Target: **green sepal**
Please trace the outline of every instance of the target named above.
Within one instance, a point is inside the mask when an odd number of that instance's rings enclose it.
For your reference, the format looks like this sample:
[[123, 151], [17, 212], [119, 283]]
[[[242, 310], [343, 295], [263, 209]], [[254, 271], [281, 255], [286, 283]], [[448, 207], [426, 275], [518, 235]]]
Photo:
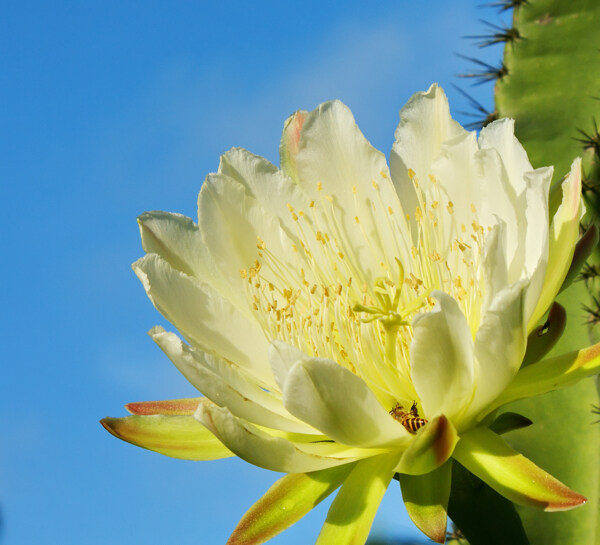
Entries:
[[444, 543], [446, 538], [447, 516], [447, 509], [450, 490], [452, 467], [452, 459], [448, 461], [435, 470], [424, 475], [416, 475], [399, 474], [398, 477], [402, 492], [402, 497], [409, 516], [415, 525], [432, 540], [437, 543]]
[[576, 245], [572, 261], [569, 269], [561, 287], [559, 293], [571, 285], [571, 284], [576, 278], [587, 260], [598, 245], [599, 237], [598, 229], [595, 224], [592, 224], [580, 238]]
[[499, 435], [527, 427], [534, 423], [530, 419], [520, 414], [513, 412], [506, 412], [501, 414], [490, 424], [489, 429]]
[[559, 511], [571, 509], [587, 502], [586, 498], [572, 490], [537, 466], [531, 461], [515, 451], [498, 435], [486, 428], [480, 427], [473, 429], [462, 435], [454, 453], [454, 458], [474, 474], [495, 490], [514, 503], [542, 509], [546, 511]]
[[556, 344], [565, 330], [567, 317], [565, 309], [560, 304], [555, 302], [550, 309], [548, 317], [545, 323], [537, 327], [528, 335], [527, 348], [521, 367], [529, 365], [538, 361], [544, 357]]
[[396, 468], [396, 472], [414, 475], [420, 475], [428, 473], [439, 467], [449, 459], [458, 441], [458, 435], [453, 425], [444, 415], [440, 415], [418, 431], [415, 438], [409, 445], [402, 455]]
[[520, 369], [514, 379], [499, 397], [492, 404], [490, 411], [505, 404], [521, 399], [543, 394], [572, 385], [589, 376], [596, 374], [600, 371], [600, 342], [585, 349], [577, 350], [555, 357], [544, 360]]
[[227, 545], [255, 545], [262, 544], [289, 527], [299, 520], [340, 486], [356, 464], [350, 463], [344, 465], [309, 473], [295, 474], [289, 474], [280, 479], [270, 487], [268, 491], [250, 508], [242, 518], [227, 542]]
[[203, 461], [230, 457], [235, 455], [228, 449], [207, 429], [192, 416], [137, 415], [120, 418], [106, 417], [100, 421], [104, 428], [115, 437], [140, 447], [171, 457], [190, 460]]
[[377, 510], [385, 492], [394, 474], [394, 468], [398, 461], [398, 453], [379, 455], [359, 461], [345, 481], [331, 505], [324, 525], [319, 535], [316, 545], [363, 545], [367, 538]]
[[513, 503], [505, 498], [463, 467], [460, 463], [454, 461], [452, 468], [452, 483], [448, 509], [449, 516], [471, 545], [530, 545], [521, 521]]

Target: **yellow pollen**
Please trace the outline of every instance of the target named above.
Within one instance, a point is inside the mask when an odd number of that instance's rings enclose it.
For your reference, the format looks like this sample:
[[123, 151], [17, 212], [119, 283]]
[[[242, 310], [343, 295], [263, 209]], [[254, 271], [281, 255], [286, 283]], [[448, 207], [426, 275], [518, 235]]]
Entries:
[[392, 206], [388, 206], [388, 211], [390, 215], [394, 215], [392, 214], [394, 213], [392, 208], [390, 207]]
[[338, 252], [338, 255], [340, 259], [344, 259], [344, 254], [342, 252]]
[[415, 178], [416, 174], [415, 171], [410, 168], [408, 170], [408, 175], [411, 180]]
[[452, 201], [449, 201], [447, 205], [448, 212], [451, 214], [453, 214], [454, 210], [454, 206]]
[[381, 169], [380, 174], [383, 177], [381, 178], [387, 179], [388, 177], [387, 173]]
[[358, 216], [354, 216], [356, 217], [354, 218], [356, 223], [359, 224], [360, 222], [359, 218]]
[[372, 184], [373, 188], [377, 191], [379, 190], [379, 185], [374, 181], [376, 180], [372, 180]]
[[315, 204], [314, 200], [312, 200], [309, 202], [309, 206], [310, 208], [314, 208]]
[[248, 273], [246, 269], [241, 269], [240, 272], [240, 277], [244, 279], [247, 278]]
[[287, 203], [286, 206], [290, 212], [294, 212], [294, 210], [293, 206], [289, 203]]
[[330, 202], [333, 202], [333, 197], [330, 195], [325, 195], [324, 198]]
[[434, 175], [430, 174], [428, 174], [428, 177], [431, 182], [431, 183], [435, 184], [437, 181], [436, 177]]
[[475, 213], [477, 212], [475, 205], [472, 202], [470, 206], [472, 212]]
[[322, 184], [319, 180], [317, 183], [317, 191], [322, 191]]

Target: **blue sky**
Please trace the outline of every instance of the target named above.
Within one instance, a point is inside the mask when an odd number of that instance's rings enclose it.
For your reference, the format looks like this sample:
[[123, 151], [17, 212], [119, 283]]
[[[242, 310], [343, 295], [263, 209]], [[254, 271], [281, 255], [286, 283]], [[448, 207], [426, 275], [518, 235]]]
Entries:
[[[0, 505], [4, 544], [223, 544], [239, 518], [278, 476], [236, 460], [199, 463], [174, 460], [116, 441], [98, 425], [100, 417], [125, 415], [124, 402], [194, 396], [194, 391], [145, 334], [154, 324], [166, 324], [147, 299], [129, 265], [142, 254], [135, 217], [146, 210], [163, 209], [195, 217], [196, 196], [206, 174], [217, 169], [219, 153], [240, 145], [275, 162], [283, 120], [298, 108], [311, 109], [324, 100], [340, 98], [351, 107], [362, 130], [377, 148], [389, 153], [399, 110], [410, 95], [436, 81], [447, 89], [455, 115], [465, 123], [466, 100], [451, 86], [459, 83], [488, 108], [493, 103], [490, 84], [469, 88], [455, 74], [473, 69], [454, 52], [498, 62], [500, 48], [480, 50], [461, 36], [483, 33], [481, 18], [497, 20], [497, 13], [473, 0], [346, 2], [136, 2], [100, 2], [15, 2], [4, 4], [0, 21], [1, 68], [0, 169], [4, 207], [0, 220], [3, 248], [0, 259], [4, 374], [1, 387]], [[420, 536], [407, 519], [398, 488], [392, 484], [373, 527], [376, 533], [409, 538]], [[326, 513], [325, 504], [272, 543], [293, 545], [313, 542]]]

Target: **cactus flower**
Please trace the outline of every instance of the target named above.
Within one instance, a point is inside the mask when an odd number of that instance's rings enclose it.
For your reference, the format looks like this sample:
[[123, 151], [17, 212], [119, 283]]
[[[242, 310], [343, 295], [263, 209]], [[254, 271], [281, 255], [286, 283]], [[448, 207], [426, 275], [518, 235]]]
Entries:
[[[552, 167], [533, 169], [507, 118], [493, 122], [476, 135], [452, 120], [444, 91], [435, 85], [413, 96], [401, 112], [389, 167], [383, 154], [373, 148], [359, 130], [348, 108], [334, 100], [310, 112], [298, 111], [286, 121], [280, 148], [281, 168], [240, 148], [223, 155], [218, 172], [207, 177], [198, 196], [198, 225], [183, 215], [149, 212], [138, 218], [145, 255], [133, 267], [155, 307], [177, 328], [179, 335], [156, 326], [149, 335], [203, 396], [193, 399], [128, 404], [132, 416], [101, 421], [114, 436], [172, 457], [206, 460], [235, 455], [262, 468], [287, 473], [252, 507], [232, 534], [228, 544], [260, 544], [292, 524], [339, 486], [317, 544], [363, 544], [380, 501], [394, 475], [400, 482], [408, 513], [420, 529], [437, 542], [444, 542], [453, 458], [511, 501], [552, 511], [573, 508], [586, 500], [511, 448], [490, 426], [497, 408], [515, 400], [552, 391], [599, 371], [600, 346], [523, 365], [530, 334], [547, 312], [570, 269], [582, 214], [580, 163], [577, 159], [562, 183], [562, 203], [551, 213], [548, 202]], [[536, 361], [545, 353], [536, 344]]]

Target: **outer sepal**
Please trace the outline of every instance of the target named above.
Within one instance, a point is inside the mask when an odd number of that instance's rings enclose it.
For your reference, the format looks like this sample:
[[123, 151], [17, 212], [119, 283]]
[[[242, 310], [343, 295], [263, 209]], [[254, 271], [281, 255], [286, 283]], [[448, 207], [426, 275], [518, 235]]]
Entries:
[[201, 398], [183, 398], [181, 399], [154, 401], [136, 402], [128, 403], [125, 407], [127, 411], [134, 415], [156, 415], [183, 416], [187, 415], [192, 416], [196, 410]]
[[447, 509], [451, 483], [452, 462], [449, 461], [428, 474], [418, 476], [412, 475], [400, 474], [399, 479], [403, 498], [408, 514], [415, 525], [432, 540], [437, 543], [444, 543], [446, 538], [447, 516]]
[[403, 453], [398, 464], [395, 469], [396, 472], [414, 475], [422, 475], [431, 472], [446, 462], [450, 457], [458, 441], [458, 436], [453, 424], [442, 414], [419, 430], [416, 436]]
[[122, 418], [104, 418], [100, 422], [107, 431], [116, 437], [137, 446], [168, 456], [176, 458], [201, 461], [219, 459], [235, 455], [228, 449], [207, 429], [197, 422], [193, 416], [173, 416], [153, 415], [143, 416], [135, 415]]
[[367, 539], [374, 517], [385, 492], [394, 474], [393, 468], [397, 464], [398, 458], [397, 452], [372, 457], [358, 462], [348, 477], [331, 505], [326, 520], [315, 545], [363, 545]]
[[339, 487], [354, 467], [352, 463], [341, 466], [310, 473], [289, 474], [278, 480], [245, 514], [228, 540], [226, 545], [257, 545], [265, 542], [289, 527], [296, 522]]
[[555, 302], [552, 306], [549, 313], [548, 318], [545, 323], [537, 327], [528, 335], [527, 348], [521, 367], [523, 367], [541, 360], [556, 344], [565, 330], [567, 315], [565, 309], [560, 304]]
[[500, 436], [485, 428], [480, 427], [463, 434], [454, 452], [454, 457], [472, 473], [484, 481], [492, 488], [514, 503], [540, 508], [546, 511], [558, 511], [571, 509], [586, 502], [586, 498], [570, 489], [526, 458], [512, 449]]
[[561, 388], [572, 385], [582, 379], [600, 372], [600, 342], [590, 347], [571, 352], [533, 364], [519, 370], [514, 379], [504, 392], [497, 398], [489, 409], [489, 413], [496, 408], [508, 403], [521, 399], [543, 394]]

